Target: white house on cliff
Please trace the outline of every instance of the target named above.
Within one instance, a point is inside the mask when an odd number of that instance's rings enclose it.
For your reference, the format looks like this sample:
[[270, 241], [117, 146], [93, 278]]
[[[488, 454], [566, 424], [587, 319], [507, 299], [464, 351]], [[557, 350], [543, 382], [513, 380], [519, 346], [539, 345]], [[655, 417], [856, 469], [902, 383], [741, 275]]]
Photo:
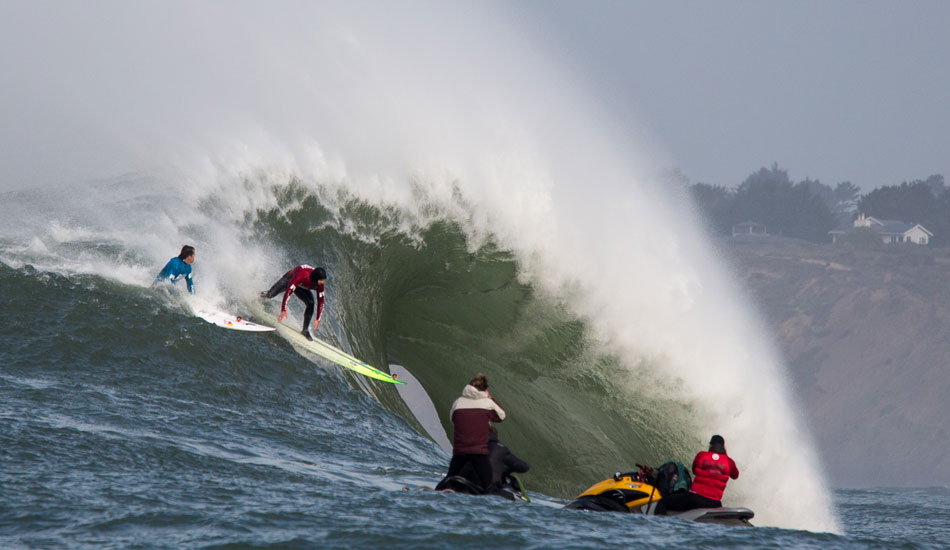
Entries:
[[[894, 220], [881, 220], [861, 214], [853, 222], [853, 228], [867, 228], [879, 234], [883, 243], [911, 243], [921, 245], [927, 245], [933, 234], [922, 225]], [[838, 237], [848, 232], [840, 230], [830, 231], [834, 243]]]

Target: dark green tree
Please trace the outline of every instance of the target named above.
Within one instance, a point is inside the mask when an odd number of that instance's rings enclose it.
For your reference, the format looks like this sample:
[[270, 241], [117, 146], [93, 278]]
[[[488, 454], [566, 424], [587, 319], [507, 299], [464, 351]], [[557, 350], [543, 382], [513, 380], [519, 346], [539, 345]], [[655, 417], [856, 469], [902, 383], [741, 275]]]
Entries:
[[763, 168], [747, 177], [745, 181], [736, 189], [735, 206], [736, 221], [752, 221], [766, 225], [773, 233], [787, 225], [788, 216], [784, 209], [783, 202], [788, 198], [793, 185], [788, 176], [787, 171], [779, 169], [776, 162], [771, 169]]
[[859, 208], [862, 213], [880, 219], [899, 220], [907, 222], [918, 223], [933, 219], [936, 198], [927, 184], [919, 180], [911, 183], [904, 182], [899, 186], [886, 186], [875, 189], [863, 196], [859, 202]]
[[[829, 204], [829, 199], [813, 192], [813, 188], [806, 182], [802, 182], [793, 186], [791, 200], [787, 207], [791, 214], [787, 230], [789, 235], [814, 242], [826, 242], [830, 240], [830, 231], [836, 226], [835, 217]], [[830, 187], [824, 186], [830, 191]]]
[[934, 196], [939, 198], [946, 192], [947, 188], [946, 188], [943, 176], [939, 174], [928, 176], [928, 178], [922, 182], [929, 187]]
[[835, 204], [833, 211], [837, 213], [846, 211], [850, 212], [855, 210], [860, 197], [860, 188], [849, 181], [838, 183], [834, 190]]
[[737, 189], [735, 198], [734, 217], [737, 221], [753, 221], [766, 225], [769, 232], [816, 242], [827, 242], [830, 238], [828, 233], [834, 226], [834, 219], [829, 202], [833, 201], [833, 191], [828, 187], [815, 180], [808, 180], [795, 184], [790, 179], [786, 171], [779, 168], [776, 162], [769, 168], [762, 168], [748, 177]]
[[698, 183], [690, 187], [691, 196], [696, 204], [700, 209], [707, 227], [711, 234], [720, 236], [729, 235], [733, 224], [733, 209], [734, 197], [732, 192], [723, 186], [702, 183]]
[[809, 192], [821, 198], [827, 205], [829, 209], [833, 211], [837, 202], [834, 189], [829, 186], [822, 183], [818, 180], [811, 180], [809, 177], [799, 183], [805, 186]]

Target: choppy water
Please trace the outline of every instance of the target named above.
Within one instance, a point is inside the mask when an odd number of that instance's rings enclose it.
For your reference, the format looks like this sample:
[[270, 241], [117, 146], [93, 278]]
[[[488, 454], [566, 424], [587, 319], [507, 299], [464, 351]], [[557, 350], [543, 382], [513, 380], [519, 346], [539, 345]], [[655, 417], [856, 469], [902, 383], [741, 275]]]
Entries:
[[846, 533], [837, 535], [773, 528], [740, 529], [694, 524], [673, 519], [599, 514], [558, 509], [563, 500], [534, 492], [535, 503], [511, 503], [497, 498], [438, 493], [417, 488], [435, 485], [449, 457], [402, 418], [345, 380], [337, 370], [306, 361], [277, 336], [237, 334], [208, 325], [169, 305], [167, 293], [124, 286], [92, 276], [71, 277], [0, 266], [0, 315], [5, 320], [0, 329], [0, 548], [600, 548], [618, 545], [635, 548], [945, 548], [950, 532], [950, 490], [837, 490], [833, 496]]
[[[0, 183], [0, 256], [4, 310], [2, 370], [19, 412], [33, 380], [61, 399], [62, 407], [41, 388], [34, 418], [56, 430], [82, 429], [111, 437], [108, 442], [160, 439], [167, 446], [252, 465], [275, 462], [307, 473], [392, 483], [384, 474], [354, 473], [352, 464], [426, 466], [426, 479], [436, 476], [446, 457], [405, 448], [429, 449], [394, 388], [345, 375], [302, 356], [274, 335], [236, 336], [195, 323], [180, 296], [147, 289], [152, 276], [184, 244], [196, 245], [197, 304], [253, 314], [257, 294], [293, 265], [306, 262], [328, 268], [328, 311], [319, 334], [375, 365], [404, 364], [427, 391], [444, 423], [449, 405], [474, 372], [484, 371], [508, 414], [501, 438], [533, 465], [528, 486], [552, 497], [567, 498], [616, 469], [690, 456], [714, 433], [723, 433], [743, 469], [725, 502], [755, 508], [761, 524], [835, 532], [840, 529], [818, 455], [768, 332], [699, 229], [681, 181], [659, 151], [636, 143], [638, 133], [558, 51], [532, 30], [540, 20], [498, 4], [410, 2], [384, 10], [377, 2], [291, 2], [283, 6], [208, 2], [184, 6], [20, 3], [3, 13], [10, 43], [40, 45], [27, 56], [5, 56], [9, 102], [24, 125], [3, 127], [16, 155]], [[114, 403], [87, 388], [102, 409], [57, 392], [90, 386], [121, 396]], [[170, 411], [165, 432], [126, 411]], [[242, 432], [206, 408], [210, 401], [238, 415]], [[318, 436], [295, 433], [275, 441], [271, 435], [306, 426], [309, 413]], [[150, 401], [159, 389], [183, 409]], [[328, 457], [313, 449], [322, 443], [343, 451]], [[211, 445], [198, 428], [224, 439]], [[34, 470], [17, 460], [3, 466]]]
[[[363, 547], [411, 548], [792, 547], [916, 547], [944, 541], [946, 492], [830, 491], [771, 338], [696, 227], [681, 185], [672, 183], [663, 160], [641, 151], [617, 116], [557, 52], [531, 40], [531, 25], [488, 3], [404, 3], [388, 11], [374, 2], [252, 4], [203, 2], [186, 6], [22, 3], [4, 13], [11, 44], [42, 44], [26, 56], [7, 56], [9, 97], [25, 127], [5, 129], [18, 157], [0, 199], [0, 548]], [[438, 481], [449, 458], [422, 431], [394, 389], [300, 354], [276, 334], [235, 334], [195, 320], [180, 293], [148, 288], [152, 277], [183, 243], [197, 246], [197, 302], [238, 313], [255, 311], [257, 294], [293, 265], [306, 262], [328, 268], [328, 307], [319, 335], [377, 366], [402, 363], [427, 391], [444, 426], [451, 402], [474, 372], [485, 372], [509, 417], [500, 428], [502, 439], [533, 466], [525, 481], [536, 502], [521, 504], [414, 489]], [[712, 432], [723, 433], [743, 473], [726, 494], [726, 503], [754, 508], [760, 524], [785, 527], [732, 530], [659, 519], [586, 514], [558, 509], [561, 503], [611, 472], [671, 458], [688, 459]]]
[[[509, 255], [489, 247], [471, 255], [452, 228], [435, 227], [424, 237], [430, 248], [438, 248], [439, 261], [408, 245], [364, 245], [372, 261], [386, 263], [385, 256], [415, 255], [410, 274], [377, 286], [366, 276], [356, 282], [335, 281], [337, 296], [352, 308], [335, 305], [324, 335], [381, 364], [386, 356], [420, 367], [414, 373], [423, 381], [443, 380], [426, 387], [443, 413], [470, 372], [484, 368], [496, 377], [497, 393], [515, 419], [506, 437], [517, 452], [537, 465], [525, 478], [535, 500], [531, 504], [427, 491], [443, 474], [449, 456], [422, 433], [392, 388], [347, 376], [335, 367], [303, 357], [276, 334], [245, 334], [219, 329], [190, 316], [179, 293], [121, 282], [100, 274], [36, 268], [31, 264], [53, 257], [101, 257], [103, 245], [67, 238], [38, 250], [6, 242], [7, 263], [0, 264], [0, 448], [0, 548], [601, 548], [618, 544], [635, 548], [940, 548], [950, 536], [950, 490], [835, 490], [834, 506], [845, 532], [835, 535], [776, 528], [734, 529], [668, 519], [587, 513], [560, 509], [565, 499], [617, 468], [613, 464], [659, 459], [643, 442], [564, 457], [557, 440], [536, 448], [522, 433], [546, 411], [544, 402], [519, 404], [511, 387], [521, 384], [536, 394], [546, 387], [566, 395], [572, 388], [610, 400], [609, 386], [567, 375], [544, 377], [537, 370], [546, 361], [568, 372], [567, 343], [584, 341], [577, 323], [553, 306], [531, 298], [531, 289], [517, 282]], [[492, 310], [522, 358], [508, 364], [483, 344], [497, 328], [480, 324], [486, 318], [446, 305], [451, 298], [464, 303], [471, 287], [484, 289], [477, 301]], [[436, 366], [466, 345], [485, 354], [466, 365]], [[382, 326], [354, 321], [358, 312], [374, 311], [383, 320]], [[560, 464], [589, 457], [594, 465], [563, 469], [564, 477], [555, 480]], [[361, 257], [351, 241], [346, 255], [325, 253], [339, 264]], [[350, 342], [346, 334], [371, 334], [384, 333], [382, 341]], [[567, 422], [562, 427], [567, 437], [585, 437]], [[517, 335], [525, 323], [537, 329]], [[398, 288], [411, 279], [413, 292]], [[609, 422], [593, 413], [590, 422]]]

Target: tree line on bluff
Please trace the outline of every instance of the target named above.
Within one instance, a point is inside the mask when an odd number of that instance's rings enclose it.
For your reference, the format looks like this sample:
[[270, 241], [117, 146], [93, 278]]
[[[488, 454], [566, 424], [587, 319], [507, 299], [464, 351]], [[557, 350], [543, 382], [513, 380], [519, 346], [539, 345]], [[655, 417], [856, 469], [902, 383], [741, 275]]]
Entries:
[[950, 247], [950, 190], [946, 186], [942, 175], [933, 175], [924, 180], [916, 180], [898, 185], [881, 187], [861, 196], [859, 187], [849, 182], [839, 183], [834, 187], [809, 179], [795, 183], [790, 180], [786, 171], [773, 164], [771, 168], [762, 168], [748, 177], [734, 190], [723, 186], [700, 183], [689, 186], [693, 199], [701, 209], [709, 229], [715, 235], [730, 235], [734, 224], [752, 221], [766, 226], [769, 233], [816, 242], [831, 242], [830, 231], [837, 228], [849, 228], [859, 212], [882, 220], [896, 220], [921, 224], [934, 234], [929, 245], [937, 247]]

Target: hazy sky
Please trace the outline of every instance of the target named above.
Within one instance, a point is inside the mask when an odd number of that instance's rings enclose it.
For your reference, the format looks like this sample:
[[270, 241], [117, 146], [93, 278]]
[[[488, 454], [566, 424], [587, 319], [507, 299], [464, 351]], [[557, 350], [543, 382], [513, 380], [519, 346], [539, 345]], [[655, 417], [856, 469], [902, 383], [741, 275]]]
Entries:
[[[865, 190], [940, 173], [950, 177], [950, 106], [946, 105], [950, 86], [950, 1], [698, 1], [536, 1], [526, 2], [487, 2], [475, 5], [513, 20], [524, 36], [543, 45], [541, 51], [589, 84], [593, 97], [621, 124], [634, 123], [642, 136], [691, 181], [735, 186], [756, 169], [776, 162], [797, 181], [811, 176], [831, 185], [848, 180]], [[75, 172], [106, 172], [125, 168], [109, 151], [115, 144], [117, 119], [102, 123], [107, 110], [150, 108], [157, 120], [181, 115], [177, 107], [189, 101], [189, 89], [204, 87], [210, 71], [234, 67], [196, 64], [188, 48], [225, 49], [219, 42], [199, 43], [208, 23], [188, 25], [191, 12], [214, 3], [0, 1], [0, 190], [73, 177]], [[224, 3], [217, 8], [230, 16], [219, 23], [252, 29], [262, 12], [269, 12], [271, 21], [294, 17], [290, 3]], [[375, 3], [396, 26], [408, 11], [398, 1]], [[128, 87], [119, 70], [134, 62], [140, 78]], [[221, 99], [248, 83], [235, 79], [221, 89]], [[180, 41], [162, 31], [172, 26], [189, 35]], [[253, 45], [236, 43], [242, 56], [254, 56]], [[431, 3], [433, 10], [452, 10], [452, 3]], [[193, 104], [189, 118], [202, 117], [202, 109]], [[278, 51], [279, 42], [262, 46]], [[305, 25], [296, 25], [293, 32], [305, 32]]]
[[678, 167], [690, 180], [734, 186], [758, 168], [776, 162], [796, 181], [809, 177], [831, 184], [848, 180], [865, 190], [940, 173], [950, 178], [950, 3], [945, 1], [677, 1], [543, 2], [544, 9], [518, 9], [519, 18], [542, 20], [532, 28], [585, 70], [614, 109], [641, 124], [648, 135], [669, 151]]

